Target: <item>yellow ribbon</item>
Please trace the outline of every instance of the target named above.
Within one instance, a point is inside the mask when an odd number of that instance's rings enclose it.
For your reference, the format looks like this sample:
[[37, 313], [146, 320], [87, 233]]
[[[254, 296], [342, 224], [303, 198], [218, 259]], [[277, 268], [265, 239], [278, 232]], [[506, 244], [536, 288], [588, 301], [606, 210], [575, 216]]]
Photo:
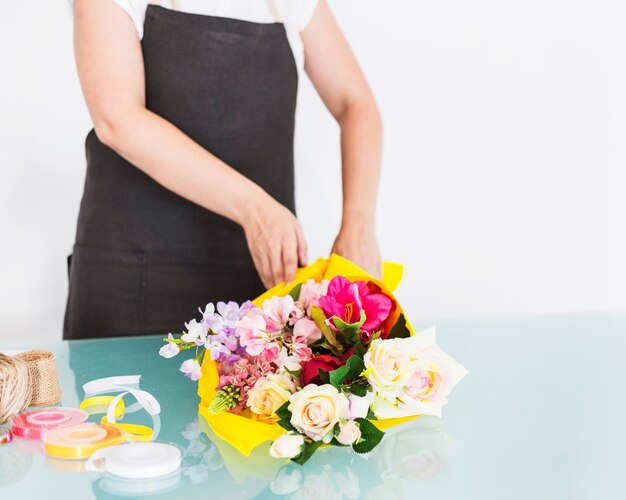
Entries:
[[121, 431], [125, 433], [124, 438], [129, 440], [136, 441], [147, 442], [152, 441], [153, 435], [153, 429], [145, 425], [118, 423], [112, 423], [108, 421], [106, 415], [101, 418], [101, 423], [120, 429]]
[[[103, 395], [99, 396], [94, 396], [87, 398], [80, 403], [80, 409], [85, 410], [91, 415], [102, 413], [106, 413], [106, 409], [115, 397], [111, 395]], [[125, 407], [123, 399], [119, 399], [114, 411], [115, 418], [121, 418], [125, 412]], [[100, 409], [104, 407], [104, 412]]]

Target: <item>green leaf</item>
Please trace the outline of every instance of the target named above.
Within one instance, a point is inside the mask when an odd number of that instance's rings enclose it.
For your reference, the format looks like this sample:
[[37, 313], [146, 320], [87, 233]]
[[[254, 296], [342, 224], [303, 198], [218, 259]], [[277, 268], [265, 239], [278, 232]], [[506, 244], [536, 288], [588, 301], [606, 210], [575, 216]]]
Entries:
[[363, 384], [352, 384], [347, 388], [350, 393], [356, 395], [354, 396], [362, 397], [366, 396], [367, 392], [367, 385]]
[[284, 419], [290, 420], [291, 418], [291, 413], [288, 408], [289, 404], [291, 404], [287, 401], [276, 410], [276, 414], [279, 418]]
[[302, 286], [302, 283], [298, 283], [289, 293], [289, 294], [293, 299], [294, 301], [298, 301], [299, 299], [300, 294]]
[[304, 465], [311, 457], [316, 450], [323, 444], [323, 441], [315, 441], [309, 442], [305, 441], [303, 449], [301, 453], [297, 457], [292, 459], [292, 461], [300, 465]]
[[289, 420], [281, 419], [276, 423], [279, 425], [284, 429], [288, 431], [296, 431], [295, 427], [293, 426]]
[[355, 452], [360, 453], [368, 453], [378, 445], [384, 436], [384, 432], [378, 429], [376, 426], [366, 419], [362, 418], [355, 419], [359, 426], [361, 433], [361, 440], [352, 446]]
[[330, 377], [329, 372], [325, 371], [321, 368], [318, 368], [318, 372], [319, 376], [322, 381], [323, 384], [329, 384], [330, 382]]
[[280, 426], [288, 431], [292, 431], [296, 429], [294, 427], [291, 423], [291, 419], [292, 413], [288, 410], [289, 402], [290, 401], [286, 401], [283, 405], [276, 410], [276, 415], [281, 419], [277, 422]]
[[368, 408], [368, 412], [366, 418], [366, 419], [370, 421], [373, 420], [378, 420], [378, 419], [375, 414], [371, 408]]
[[330, 384], [339, 389], [341, 384], [346, 380], [352, 380], [359, 376], [364, 369], [364, 364], [362, 359], [353, 355], [348, 360], [346, 364], [330, 372]]
[[343, 348], [338, 342], [335, 334], [329, 326], [325, 322], [326, 318], [322, 310], [319, 306], [313, 306], [311, 309], [311, 316], [320, 330], [321, 330], [324, 337], [331, 347], [340, 353], [343, 349]]
[[351, 335], [358, 334], [360, 330], [366, 319], [365, 311], [362, 310], [360, 318], [358, 322], [352, 323], [347, 323], [338, 317], [334, 315], [331, 319], [336, 327], [342, 334], [347, 335]]
[[363, 345], [360, 341], [357, 341], [355, 345], [354, 353], [353, 354], [358, 357], [363, 358], [365, 354], [367, 351]]
[[406, 325], [406, 320], [405, 315], [401, 313], [397, 321], [390, 331], [389, 335], [386, 337], [390, 339], [395, 338], [406, 338], [410, 337], [410, 332]]

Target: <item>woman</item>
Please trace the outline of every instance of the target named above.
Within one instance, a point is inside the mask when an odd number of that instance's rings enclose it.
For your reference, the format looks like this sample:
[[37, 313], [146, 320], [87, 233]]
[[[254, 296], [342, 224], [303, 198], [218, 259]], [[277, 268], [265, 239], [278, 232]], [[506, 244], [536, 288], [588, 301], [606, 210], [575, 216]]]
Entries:
[[264, 288], [293, 279], [298, 264], [306, 266], [307, 252], [303, 231], [295, 216], [293, 151], [294, 116], [299, 72], [303, 68], [341, 128], [343, 171], [343, 215], [341, 228], [332, 249], [378, 276], [382, 268], [374, 228], [374, 215], [381, 151], [381, 124], [373, 96], [325, 0], [187, 0], [160, 2], [141, 0], [74, 0], [75, 49], [78, 72], [94, 128], [86, 138], [87, 172], [70, 269], [70, 285], [64, 330], [65, 339], [126, 335], [159, 334], [180, 330], [183, 321], [193, 317], [199, 305], [218, 300], [242, 301], [260, 294]]

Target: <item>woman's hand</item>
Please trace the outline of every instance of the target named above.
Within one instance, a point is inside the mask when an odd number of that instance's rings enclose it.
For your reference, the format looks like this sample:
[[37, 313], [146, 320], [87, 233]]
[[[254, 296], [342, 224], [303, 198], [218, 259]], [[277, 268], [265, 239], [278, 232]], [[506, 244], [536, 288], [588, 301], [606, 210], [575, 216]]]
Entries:
[[263, 283], [268, 289], [283, 281], [288, 282], [293, 281], [299, 263], [303, 266], [307, 265], [307, 247], [305, 239], [300, 223], [291, 211], [268, 195], [264, 193], [249, 205], [240, 223], [244, 229], [248, 245], [256, 268]]
[[332, 252], [342, 256], [358, 265], [377, 279], [381, 279], [382, 275], [382, 263], [381, 256], [374, 229], [372, 225], [366, 227], [355, 225], [350, 225], [342, 227], [333, 245]]

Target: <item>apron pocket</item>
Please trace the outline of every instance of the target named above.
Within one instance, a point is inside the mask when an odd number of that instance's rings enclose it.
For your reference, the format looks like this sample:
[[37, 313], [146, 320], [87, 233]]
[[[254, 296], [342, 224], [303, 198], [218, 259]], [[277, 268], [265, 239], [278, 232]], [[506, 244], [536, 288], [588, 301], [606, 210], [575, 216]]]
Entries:
[[67, 339], [139, 335], [144, 334], [144, 275], [146, 264], [146, 255], [140, 252], [106, 249], [79, 245], [75, 245], [71, 265], [69, 295], [67, 311]]

